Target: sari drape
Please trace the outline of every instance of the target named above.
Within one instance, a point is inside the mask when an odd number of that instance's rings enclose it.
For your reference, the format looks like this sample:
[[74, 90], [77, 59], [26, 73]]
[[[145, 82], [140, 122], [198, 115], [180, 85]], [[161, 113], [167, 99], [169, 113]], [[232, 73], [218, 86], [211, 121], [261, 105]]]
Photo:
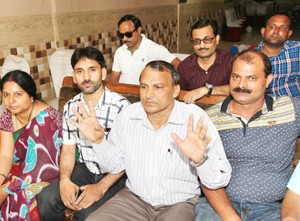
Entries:
[[[0, 187], [9, 194], [9, 195], [1, 206], [0, 220], [7, 221], [17, 220], [20, 221], [40, 221], [35, 197], [42, 189], [57, 178], [59, 173], [59, 159], [62, 142], [62, 118], [60, 113], [52, 107], [50, 107], [43, 110], [27, 124], [27, 126], [15, 132], [11, 131], [14, 137], [15, 145], [14, 163], [10, 173], [4, 184]], [[2, 130], [9, 131], [13, 127], [10, 112], [6, 110], [2, 115], [0, 121], [0, 129]]]

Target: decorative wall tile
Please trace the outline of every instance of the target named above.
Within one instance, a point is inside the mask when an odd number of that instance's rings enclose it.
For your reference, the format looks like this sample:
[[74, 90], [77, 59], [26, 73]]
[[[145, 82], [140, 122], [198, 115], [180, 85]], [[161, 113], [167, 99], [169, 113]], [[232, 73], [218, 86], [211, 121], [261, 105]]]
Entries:
[[[81, 47], [92, 46], [100, 49], [103, 53], [107, 63], [108, 73], [110, 73], [113, 61], [113, 57], [116, 50], [121, 44], [120, 40], [117, 37], [117, 22], [123, 15], [129, 13], [134, 14], [141, 19], [144, 33], [147, 37], [164, 46], [172, 52], [189, 53], [192, 48], [189, 41], [189, 30], [191, 26], [198, 18], [207, 17], [215, 18], [218, 22], [222, 23], [223, 14], [219, 13], [223, 7], [223, 3], [211, 1], [211, 2], [192, 4], [180, 4], [178, 9], [177, 5], [165, 6], [158, 6], [150, 8], [136, 8], [88, 12], [66, 13], [49, 15], [29, 16], [23, 16], [11, 18], [0, 18], [0, 70], [1, 74], [4, 60], [7, 55], [13, 54], [25, 58], [29, 64], [30, 68], [30, 72], [38, 87], [38, 92], [42, 99], [47, 101], [55, 97], [51, 74], [48, 61], [50, 56], [57, 50], [68, 49], [75, 49]], [[180, 15], [177, 14], [179, 9]]]

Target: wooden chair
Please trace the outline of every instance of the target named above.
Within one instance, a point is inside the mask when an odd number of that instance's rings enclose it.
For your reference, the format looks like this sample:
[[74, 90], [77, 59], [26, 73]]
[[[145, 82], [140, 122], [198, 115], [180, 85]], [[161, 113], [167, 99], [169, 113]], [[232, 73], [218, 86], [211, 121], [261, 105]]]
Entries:
[[[112, 91], [122, 94], [125, 97], [132, 103], [139, 101], [139, 86], [137, 85], [125, 84], [122, 83], [108, 82], [105, 81], [104, 83], [106, 87]], [[66, 76], [63, 80], [62, 87], [60, 93], [58, 104], [58, 109], [62, 114], [63, 110], [63, 107], [65, 103], [77, 94], [80, 93], [80, 90], [73, 81], [73, 78], [70, 76]], [[203, 97], [195, 102], [195, 103], [204, 109], [225, 99], [226, 96], [218, 95], [219, 96], [213, 95], [209, 97]], [[187, 91], [183, 90], [181, 90], [179, 96], [175, 99], [182, 101], [184, 96]]]

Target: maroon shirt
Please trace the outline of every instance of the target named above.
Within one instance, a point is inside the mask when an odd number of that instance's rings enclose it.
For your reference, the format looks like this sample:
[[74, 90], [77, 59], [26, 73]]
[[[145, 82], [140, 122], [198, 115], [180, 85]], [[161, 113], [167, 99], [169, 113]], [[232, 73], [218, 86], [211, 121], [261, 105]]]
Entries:
[[177, 69], [180, 75], [180, 85], [181, 89], [186, 90], [193, 90], [205, 86], [206, 83], [212, 84], [213, 86], [228, 85], [229, 83], [232, 67], [232, 61], [234, 56], [225, 50], [221, 49], [216, 49], [216, 59], [213, 64], [208, 68], [207, 72], [198, 65], [197, 60], [198, 56], [194, 53], [190, 55], [185, 59], [181, 61]]

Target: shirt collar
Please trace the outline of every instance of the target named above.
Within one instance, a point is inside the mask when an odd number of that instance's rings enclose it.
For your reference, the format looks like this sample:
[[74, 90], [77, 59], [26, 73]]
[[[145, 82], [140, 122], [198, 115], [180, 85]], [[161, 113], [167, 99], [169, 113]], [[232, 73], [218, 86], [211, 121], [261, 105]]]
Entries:
[[[168, 120], [166, 124], [171, 124], [184, 125], [185, 121], [184, 120], [181, 116], [182, 114], [180, 110], [180, 105], [179, 101], [175, 100], [174, 106], [171, 112]], [[152, 126], [143, 107], [141, 102], [139, 102], [139, 103], [141, 107], [131, 118], [132, 119], [137, 119], [142, 120], [143, 124], [149, 128], [152, 128]]]
[[[106, 85], [103, 84], [103, 82], [102, 82], [103, 88], [103, 92], [96, 106], [95, 105], [95, 109], [99, 108], [104, 104], [106, 103], [106, 92], [110, 90], [104, 86]], [[89, 106], [86, 103], [82, 93], [80, 93], [79, 96], [79, 101], [81, 101], [84, 105]]]
[[[288, 50], [289, 46], [288, 46], [290, 42], [291, 41], [287, 40], [284, 42], [284, 45], [282, 49], [281, 49], [277, 55], [278, 56], [273, 56], [269, 58], [280, 56], [279, 55], [281, 54]], [[260, 51], [262, 51], [262, 47], [264, 46], [265, 42], [266, 41], [262, 41], [258, 43], [257, 49]]]
[[[274, 102], [273, 98], [266, 94], [265, 95], [265, 101], [263, 106], [261, 110], [262, 110], [262, 114], [265, 114], [270, 111], [273, 111], [273, 106]], [[230, 101], [234, 99], [233, 98], [231, 95], [227, 97], [223, 102], [221, 106], [221, 108], [220, 112], [223, 113], [227, 113], [227, 111]]]

